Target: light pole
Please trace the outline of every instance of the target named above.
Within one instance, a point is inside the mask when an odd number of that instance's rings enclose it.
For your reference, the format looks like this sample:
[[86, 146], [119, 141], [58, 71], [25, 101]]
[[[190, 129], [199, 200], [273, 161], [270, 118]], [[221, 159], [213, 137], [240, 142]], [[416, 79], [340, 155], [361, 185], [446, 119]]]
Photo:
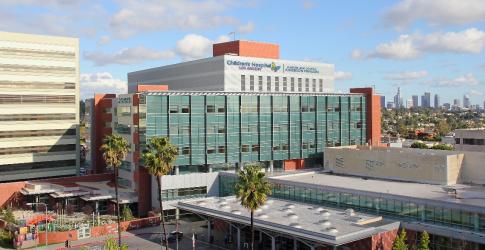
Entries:
[[48, 211], [47, 204], [42, 202], [36, 202], [32, 203], [28, 203], [26, 204], [31, 206], [34, 205], [44, 205], [45, 209], [45, 249], [47, 250], [48, 248], [48, 226]]

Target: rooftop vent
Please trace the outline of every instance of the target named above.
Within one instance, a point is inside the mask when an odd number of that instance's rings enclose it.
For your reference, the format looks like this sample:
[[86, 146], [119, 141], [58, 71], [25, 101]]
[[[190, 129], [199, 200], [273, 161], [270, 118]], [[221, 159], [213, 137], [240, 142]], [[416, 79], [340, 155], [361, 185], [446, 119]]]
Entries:
[[208, 204], [204, 201], [199, 201], [198, 200], [197, 205], [204, 206]]
[[293, 219], [298, 219], [298, 215], [294, 213], [290, 213], [286, 216], [288, 216], [288, 218]]
[[268, 215], [263, 213], [263, 214], [258, 215], [258, 218], [263, 219], [269, 218], [268, 217]]
[[332, 223], [328, 220], [319, 220], [321, 221], [317, 222], [318, 225], [323, 226], [326, 228], [330, 226], [331, 224]]
[[259, 208], [254, 211], [254, 212], [259, 213], [263, 211], [261, 208]]
[[296, 228], [302, 228], [302, 226], [298, 223], [291, 223], [290, 226]]
[[338, 230], [334, 227], [329, 227], [328, 229], [327, 227], [327, 232], [331, 233], [332, 234], [337, 234], [338, 232]]
[[283, 208], [282, 211], [288, 213], [292, 213], [293, 212], [291, 208]]
[[346, 209], [345, 211], [345, 215], [350, 217], [355, 216], [355, 211], [352, 209]]
[[230, 206], [228, 205], [221, 205], [220, 208], [225, 209], [230, 209]]
[[238, 215], [242, 214], [241, 213], [241, 211], [239, 210], [232, 210], [231, 213]]
[[286, 205], [286, 208], [295, 208], [295, 205], [290, 203]]

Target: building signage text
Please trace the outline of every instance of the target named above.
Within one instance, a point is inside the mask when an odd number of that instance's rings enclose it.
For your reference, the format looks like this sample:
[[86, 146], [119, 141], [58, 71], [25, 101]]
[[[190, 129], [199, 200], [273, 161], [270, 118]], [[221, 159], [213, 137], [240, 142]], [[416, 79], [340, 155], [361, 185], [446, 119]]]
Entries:
[[237, 66], [239, 70], [262, 71], [266, 69], [270, 70], [274, 72], [281, 72], [286, 73], [284, 72], [295, 73], [306, 73], [317, 74], [321, 72], [317, 67], [307, 66], [296, 66], [290, 65], [292, 66], [279, 65], [274, 62], [270, 63], [266, 63], [252, 62], [236, 60], [228, 60], [226, 65], [233, 66]]

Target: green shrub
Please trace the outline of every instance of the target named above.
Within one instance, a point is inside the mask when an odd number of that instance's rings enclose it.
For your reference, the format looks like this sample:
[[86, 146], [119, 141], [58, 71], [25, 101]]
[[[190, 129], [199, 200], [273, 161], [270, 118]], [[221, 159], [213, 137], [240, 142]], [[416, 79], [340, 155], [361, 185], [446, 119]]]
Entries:
[[428, 147], [425, 143], [421, 142], [414, 142], [411, 146], [411, 148], [427, 149], [428, 149]]
[[128, 221], [134, 219], [134, 217], [130, 208], [128, 205], [124, 205], [122, 213], [122, 217], [123, 221]]
[[420, 241], [418, 248], [418, 250], [429, 250], [429, 242], [430, 244], [429, 234], [425, 231], [424, 230], [421, 234]]
[[406, 243], [407, 239], [406, 234], [406, 230], [405, 232], [404, 228], [403, 228], [400, 233], [396, 238], [393, 245], [393, 250], [408, 250], [408, 246]]
[[452, 145], [444, 144], [436, 144], [431, 147], [431, 149], [440, 150], [447, 150], [451, 151], [455, 149], [454, 148]]

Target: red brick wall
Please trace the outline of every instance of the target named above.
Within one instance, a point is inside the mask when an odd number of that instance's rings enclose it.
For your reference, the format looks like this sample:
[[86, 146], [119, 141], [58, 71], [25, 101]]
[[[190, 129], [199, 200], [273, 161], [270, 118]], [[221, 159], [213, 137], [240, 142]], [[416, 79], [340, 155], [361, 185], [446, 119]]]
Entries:
[[213, 56], [218, 56], [230, 53], [235, 54], [240, 56], [251, 57], [264, 58], [275, 59], [279, 59], [280, 56], [279, 51], [279, 45], [275, 44], [266, 43], [251, 41], [243, 41], [237, 40], [223, 43], [213, 44]]
[[304, 159], [294, 159], [290, 160], [285, 160], [284, 163], [284, 170], [286, 171], [290, 171], [304, 168]]
[[372, 146], [379, 146], [381, 137], [381, 113], [380, 100], [380, 96], [375, 94], [372, 88], [351, 88], [349, 93], [361, 93], [365, 95], [366, 101], [366, 132], [367, 142]]
[[398, 229], [394, 229], [396, 230], [393, 230], [377, 234], [372, 236], [372, 250], [392, 250], [393, 245], [394, 241], [397, 236], [398, 232]]
[[22, 195], [20, 194], [20, 190], [24, 187], [25, 187], [26, 182], [22, 181], [23, 182], [18, 182], [4, 183], [0, 184], [0, 208], [3, 208], [7, 206], [11, 206], [18, 207], [22, 202]]
[[106, 166], [103, 159], [102, 154], [99, 149], [101, 147], [103, 139], [106, 135], [110, 135], [112, 132], [112, 128], [106, 128], [104, 123], [112, 121], [112, 114], [104, 113], [104, 109], [112, 107], [112, 100], [117, 96], [114, 94], [95, 94], [94, 99], [94, 105], [92, 113], [94, 114], [94, 120], [92, 124], [92, 128], [94, 132], [93, 138], [91, 138], [92, 144], [92, 149], [91, 147], [93, 169], [94, 173], [102, 173], [106, 171]]
[[138, 195], [138, 212], [140, 216], [146, 216], [148, 212], [152, 209], [151, 202], [151, 177], [146, 168], [145, 167], [139, 166], [137, 171], [137, 177], [138, 189], [136, 190]]
[[[62, 243], [66, 241], [66, 240], [70, 240], [74, 241], [78, 239], [77, 236], [77, 231], [75, 230], [70, 230], [72, 231], [56, 232], [48, 232], [47, 236], [49, 245], [50, 244], [57, 243]], [[45, 242], [45, 232], [40, 232], [38, 235], [39, 244], [44, 244]]]

